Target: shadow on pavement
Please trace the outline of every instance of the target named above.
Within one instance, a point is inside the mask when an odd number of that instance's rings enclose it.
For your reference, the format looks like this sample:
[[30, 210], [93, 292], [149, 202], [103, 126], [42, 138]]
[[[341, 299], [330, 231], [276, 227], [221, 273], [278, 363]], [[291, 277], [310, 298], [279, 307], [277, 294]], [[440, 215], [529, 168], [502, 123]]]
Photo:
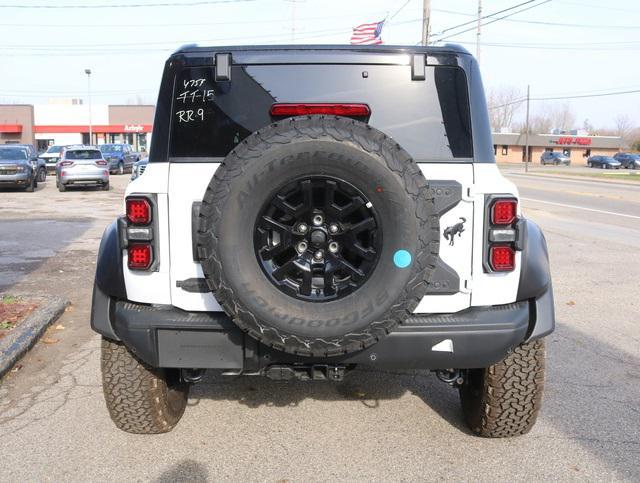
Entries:
[[[48, 259], [54, 256], [65, 247], [82, 236], [92, 224], [92, 220], [87, 218], [80, 218], [72, 220], [62, 220], [26, 218], [24, 219], [10, 219], [0, 220], [0, 284], [0, 291], [6, 291], [39, 267]], [[49, 288], [42, 286], [43, 290]]]
[[166, 470], [155, 481], [158, 483], [189, 482], [204, 482], [208, 481], [209, 474], [205, 466], [195, 460], [185, 459]]
[[[557, 440], [577, 443], [623, 477], [640, 478], [640, 413], [637, 402], [640, 398], [640, 357], [622, 353], [607, 343], [560, 323], [556, 332], [547, 338], [547, 373], [543, 406], [537, 427], [528, 435], [503, 441], [502, 444], [517, 444], [543, 446], [545, 440]], [[439, 381], [430, 371], [410, 371], [384, 372], [362, 368], [349, 373], [341, 383], [308, 382], [278, 382], [259, 377], [243, 377], [222, 381], [207, 376], [205, 382], [192, 388], [189, 405], [198, 405], [201, 399], [235, 401], [250, 408], [297, 406], [306, 399], [321, 401], [357, 400], [367, 409], [376, 410], [387, 400], [398, 399], [408, 393], [417, 396], [456, 430], [471, 436], [463, 420], [457, 391]], [[577, 466], [588, 467], [588, 462], [575, 461]]]

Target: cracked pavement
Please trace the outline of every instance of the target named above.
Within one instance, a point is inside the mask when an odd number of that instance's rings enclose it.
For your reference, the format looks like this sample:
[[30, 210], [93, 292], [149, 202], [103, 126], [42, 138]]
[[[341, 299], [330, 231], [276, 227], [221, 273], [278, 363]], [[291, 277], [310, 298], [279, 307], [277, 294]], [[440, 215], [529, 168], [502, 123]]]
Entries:
[[[637, 276], [640, 272], [640, 219], [618, 217], [532, 201], [523, 202], [524, 212], [544, 228], [550, 247], [558, 323], [557, 331], [547, 339], [547, 377], [543, 411], [531, 434], [505, 441], [474, 438], [463, 425], [456, 392], [425, 371], [378, 372], [364, 369], [351, 374], [341, 383], [279, 383], [256, 377], [218, 381], [207, 375], [205, 382], [193, 388], [185, 416], [173, 432], [155, 436], [131, 435], [118, 431], [110, 421], [103, 401], [99, 370], [99, 339], [89, 328], [91, 289], [97, 248], [103, 228], [120, 211], [122, 194], [129, 176], [113, 176], [111, 192], [91, 191], [57, 192], [52, 178], [35, 193], [3, 192], [0, 219], [0, 291], [54, 293], [72, 300], [72, 305], [44, 337], [55, 343], [39, 343], [0, 384], [0, 481], [100, 481], [111, 480], [160, 481], [267, 480], [471, 480], [475, 481], [612, 480], [640, 480], [640, 306]], [[524, 198], [640, 215], [640, 187], [612, 186], [601, 182], [539, 179], [520, 175], [513, 177]]]

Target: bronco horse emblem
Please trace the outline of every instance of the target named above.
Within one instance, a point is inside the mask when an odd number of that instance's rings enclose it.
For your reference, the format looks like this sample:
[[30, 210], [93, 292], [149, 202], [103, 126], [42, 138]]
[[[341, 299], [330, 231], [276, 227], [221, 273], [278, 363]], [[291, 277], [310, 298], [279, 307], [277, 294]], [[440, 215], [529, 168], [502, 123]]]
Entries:
[[461, 237], [461, 233], [465, 231], [464, 226], [465, 221], [466, 223], [466, 218], [460, 216], [461, 221], [453, 225], [446, 228], [443, 233], [444, 238], [448, 240], [450, 246], [454, 246], [455, 235]]

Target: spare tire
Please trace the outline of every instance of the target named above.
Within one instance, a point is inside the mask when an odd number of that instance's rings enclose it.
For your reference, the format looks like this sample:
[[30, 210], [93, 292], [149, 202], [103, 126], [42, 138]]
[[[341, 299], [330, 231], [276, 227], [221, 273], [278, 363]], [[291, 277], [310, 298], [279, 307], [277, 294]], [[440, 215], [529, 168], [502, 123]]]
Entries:
[[428, 185], [417, 164], [402, 147], [381, 132], [361, 122], [342, 117], [308, 116], [291, 118], [273, 124], [249, 136], [232, 150], [217, 170], [206, 191], [201, 205], [197, 241], [197, 252], [208, 284], [223, 309], [238, 326], [260, 342], [282, 351], [303, 356], [320, 357], [334, 356], [361, 350], [374, 344], [410, 315], [426, 292], [428, 280], [435, 267], [439, 246], [439, 222]]

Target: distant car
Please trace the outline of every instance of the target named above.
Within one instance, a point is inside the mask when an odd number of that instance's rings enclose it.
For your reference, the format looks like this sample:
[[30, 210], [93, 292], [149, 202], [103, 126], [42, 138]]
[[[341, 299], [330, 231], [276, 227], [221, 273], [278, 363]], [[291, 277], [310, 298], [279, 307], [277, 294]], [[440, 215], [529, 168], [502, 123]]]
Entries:
[[32, 193], [37, 186], [37, 173], [36, 169], [29, 158], [28, 151], [19, 145], [2, 145], [0, 148], [0, 187], [21, 187]]
[[570, 165], [571, 162], [569, 156], [561, 152], [544, 151], [541, 156], [540, 161], [542, 165]]
[[598, 155], [596, 156], [592, 156], [588, 158], [587, 163], [587, 167], [606, 169], [618, 169], [621, 167], [621, 163], [610, 156], [602, 156]]
[[621, 163], [621, 167], [629, 169], [640, 169], [640, 154], [632, 153], [624, 153], [620, 152], [622, 153], [617, 153], [612, 157], [616, 160]]
[[60, 145], [51, 145], [45, 152], [40, 154], [39, 157], [45, 161], [46, 167], [48, 173], [55, 173], [56, 164], [60, 157], [61, 152], [64, 146]]
[[107, 162], [98, 148], [94, 146], [82, 146], [66, 148], [62, 150], [61, 157], [57, 164], [56, 171], [56, 184], [60, 192], [64, 192], [69, 185], [100, 185], [104, 191], [109, 189], [109, 172]]
[[140, 159], [140, 154], [134, 151], [131, 145], [127, 144], [104, 144], [99, 146], [99, 148], [108, 164], [110, 173], [124, 174], [128, 170], [132, 170], [134, 163]]
[[19, 147], [26, 150], [29, 161], [36, 172], [37, 180], [39, 182], [46, 182], [46, 165], [45, 161], [38, 156], [36, 148], [30, 144], [13, 144], [12, 146]]
[[144, 158], [134, 163], [132, 170], [131, 177], [131, 181], [135, 180], [136, 179], [143, 174], [147, 166], [149, 160], [148, 158]]

